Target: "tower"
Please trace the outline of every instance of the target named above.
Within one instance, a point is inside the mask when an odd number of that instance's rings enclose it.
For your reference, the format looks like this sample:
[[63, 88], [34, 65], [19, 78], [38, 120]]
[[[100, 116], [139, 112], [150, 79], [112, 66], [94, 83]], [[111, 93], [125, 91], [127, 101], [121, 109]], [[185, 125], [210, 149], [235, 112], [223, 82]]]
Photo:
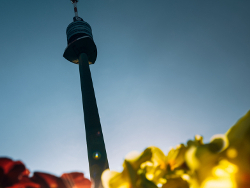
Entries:
[[73, 18], [73, 22], [69, 24], [66, 30], [68, 46], [66, 48], [63, 57], [69, 61], [79, 65], [80, 78], [81, 82], [82, 97], [84, 116], [86, 136], [88, 155], [90, 174], [90, 176], [96, 188], [102, 188], [101, 177], [102, 172], [109, 167], [103, 136], [95, 95], [89, 65], [95, 63], [97, 55], [97, 49], [93, 39], [92, 31], [90, 25], [78, 16], [77, 5], [78, 0], [71, 0], [74, 6], [75, 17]]

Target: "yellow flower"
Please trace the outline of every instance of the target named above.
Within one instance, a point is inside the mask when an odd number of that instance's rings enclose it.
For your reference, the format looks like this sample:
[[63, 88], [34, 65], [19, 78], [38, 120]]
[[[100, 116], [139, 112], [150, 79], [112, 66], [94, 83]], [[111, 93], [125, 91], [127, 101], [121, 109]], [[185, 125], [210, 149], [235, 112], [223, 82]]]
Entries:
[[191, 144], [189, 140], [189, 145], [190, 147], [186, 153], [185, 155], [186, 163], [190, 170], [189, 173], [191, 178], [190, 183], [193, 187], [200, 187], [200, 186], [203, 182], [208, 177], [212, 176], [212, 169], [218, 164], [222, 157], [222, 155], [221, 151], [225, 150], [227, 148], [228, 144], [227, 138], [223, 135], [219, 135], [213, 137], [211, 142], [207, 144], [203, 144], [201, 141], [198, 145], [197, 142], [192, 143]]
[[188, 182], [179, 177], [180, 178], [173, 178], [166, 181], [168, 182], [161, 187], [163, 188], [189, 188], [189, 186]]
[[176, 149], [171, 149], [168, 154], [166, 158], [166, 162], [169, 166], [170, 170], [172, 171], [177, 168], [183, 165], [185, 161], [185, 152], [187, 151], [187, 147], [185, 146], [183, 145], [185, 144], [181, 144], [177, 146]]
[[228, 160], [229, 161], [234, 164], [238, 166], [239, 170], [240, 171], [236, 174], [237, 182], [239, 188], [246, 187], [250, 187], [250, 111], [248, 111], [248, 113], [240, 119], [236, 123], [233, 127], [230, 128], [226, 134], [227, 137], [229, 141], [229, 146], [228, 150], [224, 151], [224, 153]]
[[131, 184], [130, 183], [129, 179], [126, 174], [126, 173], [123, 172], [121, 173], [113, 171], [111, 171], [108, 169], [109, 170], [105, 170], [102, 175], [102, 183], [104, 187], [105, 188], [132, 188]]
[[236, 179], [235, 176], [238, 170], [238, 167], [224, 159], [225, 160], [221, 160], [217, 166], [213, 167], [211, 176], [207, 177], [202, 183], [201, 188], [235, 188], [237, 187], [236, 183]]
[[249, 173], [250, 173], [250, 123], [250, 110], [246, 115], [241, 118], [234, 126], [230, 128], [226, 134], [228, 138], [229, 142], [229, 146], [230, 150], [227, 153], [227, 155], [232, 162], [238, 165], [240, 169]]
[[157, 187], [153, 182], [146, 178], [147, 161], [148, 162], [149, 162], [154, 166], [160, 166], [162, 165], [162, 161], [164, 161], [164, 157], [162, 160], [162, 153], [158, 148], [154, 147], [150, 147], [146, 149], [140, 154], [136, 152], [132, 152], [128, 154], [125, 158], [123, 165], [123, 170], [121, 173], [108, 170], [104, 171], [103, 175], [102, 176], [102, 180], [104, 188], [157, 188]]
[[239, 120], [225, 135], [214, 135], [209, 143], [204, 144], [202, 136], [196, 135], [194, 140], [189, 140], [186, 145], [181, 144], [169, 151], [167, 157], [158, 147], [147, 147], [142, 153], [132, 152], [126, 156], [123, 165], [123, 170], [121, 173], [107, 170], [103, 173], [102, 178], [104, 188], [188, 188], [250, 188], [250, 110], [246, 115]]
[[161, 183], [165, 183], [166, 181], [166, 180], [162, 178], [166, 173], [166, 169], [167, 165], [166, 166], [165, 160], [166, 156], [164, 154], [159, 148], [151, 146], [151, 147], [147, 148], [150, 149], [152, 153], [152, 155], [151, 159], [143, 163], [142, 163], [140, 167], [145, 174], [145, 177], [149, 180], [155, 183], [156, 185]]

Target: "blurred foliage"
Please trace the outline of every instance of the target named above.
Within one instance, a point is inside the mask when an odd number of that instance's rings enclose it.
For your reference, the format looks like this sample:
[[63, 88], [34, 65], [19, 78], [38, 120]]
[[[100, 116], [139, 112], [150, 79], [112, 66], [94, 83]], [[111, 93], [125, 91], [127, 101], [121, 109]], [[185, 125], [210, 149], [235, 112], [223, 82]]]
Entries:
[[[246, 115], [241, 118], [236, 124], [229, 129], [225, 135], [214, 135], [209, 143], [203, 143], [203, 136], [196, 135], [193, 140], [189, 140], [186, 144], [181, 144], [172, 149], [165, 155], [159, 148], [152, 146], [145, 149], [142, 153], [134, 152], [129, 153], [125, 158], [122, 172], [118, 172], [107, 170], [102, 173], [102, 181], [104, 188], [250, 188], [250, 110]], [[87, 188], [91, 188], [91, 181], [85, 178], [83, 173], [76, 172], [64, 174], [60, 177], [45, 173], [35, 171], [32, 177], [29, 176], [30, 172], [21, 161], [14, 161], [8, 158], [0, 158], [0, 188]]]
[[89, 179], [85, 178], [83, 173], [76, 172], [68, 173], [64, 173], [61, 177], [57, 177], [53, 175], [46, 173], [38, 172], [34, 172], [33, 176], [29, 177], [30, 173], [29, 171], [21, 161], [13, 161], [12, 159], [8, 158], [0, 158], [0, 188], [91, 188], [91, 182]]
[[123, 172], [118, 172], [107, 170], [102, 174], [102, 180], [104, 188], [173, 188], [250, 188], [250, 111], [244, 116], [232, 127], [228, 131], [225, 135], [214, 135], [209, 143], [204, 144], [202, 136], [196, 135], [194, 139], [189, 141], [185, 144], [181, 144], [169, 151], [166, 156], [158, 147], [147, 147], [142, 153], [132, 152], [126, 156], [123, 165]]

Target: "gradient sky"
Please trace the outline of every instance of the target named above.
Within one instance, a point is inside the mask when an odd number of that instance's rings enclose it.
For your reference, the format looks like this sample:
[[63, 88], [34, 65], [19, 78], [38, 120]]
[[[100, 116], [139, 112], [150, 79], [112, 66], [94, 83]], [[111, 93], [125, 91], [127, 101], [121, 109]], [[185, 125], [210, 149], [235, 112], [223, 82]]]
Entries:
[[[111, 170], [120, 170], [125, 155], [132, 150], [143, 151], [147, 146], [154, 145], [160, 147], [166, 154], [170, 148], [193, 138], [196, 133], [204, 136], [205, 142], [209, 141], [212, 135], [224, 133], [243, 115], [250, 109], [250, 0], [156, 0], [93, 0], [89, 1], [79, 0], [78, 7], [80, 16], [91, 25], [98, 52], [97, 60], [91, 69], [106, 147]], [[1, 2], [0, 11], [1, 26], [0, 33], [1, 40], [0, 53], [0, 156], [7, 156], [17, 160], [22, 160], [31, 171], [43, 171], [59, 175], [64, 172], [83, 171], [88, 177], [88, 164], [78, 65], [69, 62], [62, 57], [66, 44], [66, 28], [74, 16], [73, 7], [69, 0], [57, 0], [49, 1], [13, 0]]]

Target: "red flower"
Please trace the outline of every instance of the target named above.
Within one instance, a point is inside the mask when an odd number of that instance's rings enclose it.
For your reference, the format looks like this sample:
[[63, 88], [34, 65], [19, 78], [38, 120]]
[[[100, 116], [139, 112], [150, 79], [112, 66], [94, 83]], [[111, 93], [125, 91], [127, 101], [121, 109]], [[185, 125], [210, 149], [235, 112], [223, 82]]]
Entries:
[[73, 173], [66, 173], [61, 176], [61, 178], [66, 186], [68, 188], [68, 187], [75, 188], [90, 188], [91, 186], [91, 181], [85, 178], [83, 173], [75, 172], [71, 172]]
[[21, 161], [15, 161], [15, 162], [8, 158], [0, 158], [0, 187], [8, 187], [18, 182], [19, 182], [22, 177], [22, 176], [27, 175], [29, 174], [28, 169], [27, 171], [24, 165]]
[[34, 172], [34, 174], [31, 178], [27, 175], [29, 175], [29, 171], [27, 170], [22, 162], [18, 161], [15, 162], [8, 158], [0, 158], [0, 188], [35, 188], [91, 188], [91, 181], [85, 178], [83, 173], [76, 172], [63, 174], [61, 177], [57, 177], [53, 175], [45, 173], [39, 172]]
[[7, 188], [44, 188], [44, 187], [32, 181], [31, 180], [28, 176], [24, 176], [20, 181], [13, 185]]
[[91, 181], [85, 178], [83, 173], [76, 172], [70, 173], [66, 173], [61, 176], [61, 178], [45, 173], [37, 172], [35, 172], [32, 178], [30, 178], [32, 181], [42, 186], [40, 187], [43, 188], [91, 188]]

